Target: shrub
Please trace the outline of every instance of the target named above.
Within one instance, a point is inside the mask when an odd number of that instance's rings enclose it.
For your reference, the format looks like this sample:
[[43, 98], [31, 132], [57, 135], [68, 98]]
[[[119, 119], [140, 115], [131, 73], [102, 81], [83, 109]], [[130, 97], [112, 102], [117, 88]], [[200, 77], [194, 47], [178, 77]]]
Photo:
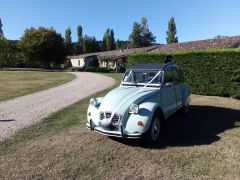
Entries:
[[109, 68], [99, 67], [71, 67], [67, 69], [73, 71], [89, 72], [97, 72], [108, 73], [112, 71], [113, 70], [107, 69]]
[[146, 53], [132, 54], [128, 55], [127, 60], [127, 66], [139, 63], [156, 62], [164, 62], [166, 56], [171, 54], [173, 58], [172, 61], [180, 66], [184, 74], [186, 82], [190, 88], [191, 92], [195, 94], [210, 95], [224, 96], [228, 97], [232, 97], [240, 99], [240, 49], [215, 49], [210, 50], [177, 52], [168, 52]]

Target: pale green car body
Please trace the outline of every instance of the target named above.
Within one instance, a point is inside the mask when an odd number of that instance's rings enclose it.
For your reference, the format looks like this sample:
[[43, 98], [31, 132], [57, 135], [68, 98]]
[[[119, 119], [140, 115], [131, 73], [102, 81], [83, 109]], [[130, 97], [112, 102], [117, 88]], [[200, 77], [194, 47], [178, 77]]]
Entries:
[[[146, 87], [130, 85], [127, 85], [122, 82], [120, 86], [115, 89], [111, 91], [104, 97], [96, 98], [96, 105], [89, 105], [87, 115], [87, 127], [94, 131], [98, 132], [105, 135], [112, 136], [128, 138], [139, 138], [143, 136], [148, 130], [152, 120], [153, 116], [156, 111], [160, 111], [164, 119], [166, 119], [181, 108], [189, 105], [189, 91], [186, 85], [184, 84], [182, 74], [177, 65], [173, 64], [168, 64], [163, 66], [163, 68], [158, 71], [161, 78], [161, 83], [157, 86]], [[172, 71], [177, 71], [181, 80], [176, 83], [174, 78], [172, 83], [168, 83], [165, 78], [167, 73], [174, 72]], [[114, 119], [116, 123], [111, 129], [101, 122], [106, 119], [109, 118], [107, 122], [111, 123]], [[135, 104], [138, 105], [138, 113], [130, 113], [129, 107], [130, 108], [131, 104]], [[139, 121], [143, 122], [139, 126]]]

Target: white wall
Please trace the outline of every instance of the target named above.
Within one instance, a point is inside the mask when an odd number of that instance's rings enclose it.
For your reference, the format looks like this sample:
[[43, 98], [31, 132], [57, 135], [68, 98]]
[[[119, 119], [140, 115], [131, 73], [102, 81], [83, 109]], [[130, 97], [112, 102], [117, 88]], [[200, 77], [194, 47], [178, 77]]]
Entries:
[[73, 67], [84, 67], [85, 65], [84, 58], [80, 58], [82, 59], [70, 59]]

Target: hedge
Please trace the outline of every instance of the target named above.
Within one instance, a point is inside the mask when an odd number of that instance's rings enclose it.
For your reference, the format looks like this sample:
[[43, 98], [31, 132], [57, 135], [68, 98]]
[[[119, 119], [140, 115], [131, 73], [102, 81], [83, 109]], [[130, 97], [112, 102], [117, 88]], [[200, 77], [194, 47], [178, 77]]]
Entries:
[[185, 81], [190, 88], [191, 93], [205, 95], [214, 95], [218, 96], [231, 97], [235, 98], [240, 99], [240, 49], [217, 49], [213, 50], [194, 51], [176, 52], [168, 52], [146, 53], [132, 54], [128, 55], [127, 60], [127, 66], [140, 63], [155, 62], [164, 62], [167, 55], [172, 55], [172, 62], [178, 64], [182, 70], [185, 77]]
[[113, 71], [107, 68], [101, 67], [71, 67], [66, 70], [75, 71], [92, 72], [97, 72], [108, 73]]

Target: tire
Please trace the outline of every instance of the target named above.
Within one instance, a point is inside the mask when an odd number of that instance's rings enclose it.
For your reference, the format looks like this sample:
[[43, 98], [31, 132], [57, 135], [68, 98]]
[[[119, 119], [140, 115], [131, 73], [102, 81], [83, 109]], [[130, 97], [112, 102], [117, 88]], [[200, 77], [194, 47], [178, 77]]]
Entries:
[[162, 121], [162, 116], [157, 113], [155, 113], [151, 121], [151, 123], [148, 130], [145, 135], [144, 140], [151, 144], [153, 144], [157, 142], [158, 142], [159, 139], [162, 131], [162, 124], [163, 126]]
[[183, 105], [183, 106], [180, 110], [181, 114], [186, 115], [189, 113], [189, 104], [185, 105]]

